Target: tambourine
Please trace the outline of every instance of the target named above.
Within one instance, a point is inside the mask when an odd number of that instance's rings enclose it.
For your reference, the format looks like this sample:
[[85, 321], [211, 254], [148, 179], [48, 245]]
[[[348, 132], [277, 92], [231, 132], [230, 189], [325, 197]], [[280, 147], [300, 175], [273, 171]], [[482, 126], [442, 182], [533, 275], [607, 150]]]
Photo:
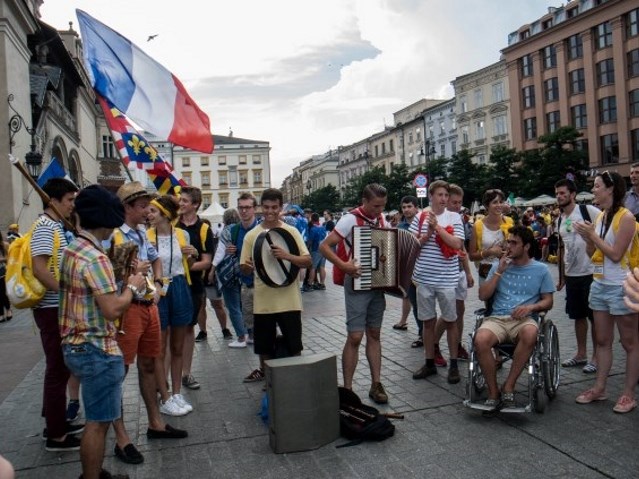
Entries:
[[299, 271], [299, 267], [286, 260], [277, 259], [273, 255], [271, 249], [272, 245], [278, 246], [294, 255], [299, 255], [299, 250], [296, 240], [286, 229], [277, 227], [263, 232], [258, 235], [254, 244], [253, 255], [255, 270], [260, 279], [267, 285], [275, 288], [288, 286], [294, 283], [297, 279]]

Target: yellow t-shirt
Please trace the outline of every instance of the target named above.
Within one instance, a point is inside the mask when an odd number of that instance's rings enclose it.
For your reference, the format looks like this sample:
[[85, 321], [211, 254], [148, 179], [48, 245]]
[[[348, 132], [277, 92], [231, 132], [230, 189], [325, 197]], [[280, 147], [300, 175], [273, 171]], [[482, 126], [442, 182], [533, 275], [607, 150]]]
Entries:
[[[285, 287], [275, 288], [268, 286], [254, 272], [254, 314], [269, 314], [290, 311], [302, 311], [302, 301], [299, 282], [295, 281], [290, 285]], [[267, 229], [260, 224], [246, 234], [243, 243], [240, 264], [246, 264], [249, 259], [254, 262], [253, 253], [254, 246], [257, 236]], [[296, 241], [300, 256], [308, 256], [309, 252], [300, 234], [297, 229], [282, 222], [281, 221], [279, 227], [288, 231]]]

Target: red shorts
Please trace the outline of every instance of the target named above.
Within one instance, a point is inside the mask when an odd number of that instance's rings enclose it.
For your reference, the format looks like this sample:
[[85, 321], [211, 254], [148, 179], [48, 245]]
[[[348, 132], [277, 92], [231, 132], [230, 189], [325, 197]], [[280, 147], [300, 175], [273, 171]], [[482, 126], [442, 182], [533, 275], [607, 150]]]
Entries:
[[156, 358], [161, 356], [161, 332], [159, 311], [156, 305], [152, 305], [148, 306], [132, 303], [124, 315], [122, 321], [121, 330], [125, 332], [117, 336], [118, 343], [123, 355], [125, 365], [129, 365], [133, 363], [137, 355], [148, 357]]

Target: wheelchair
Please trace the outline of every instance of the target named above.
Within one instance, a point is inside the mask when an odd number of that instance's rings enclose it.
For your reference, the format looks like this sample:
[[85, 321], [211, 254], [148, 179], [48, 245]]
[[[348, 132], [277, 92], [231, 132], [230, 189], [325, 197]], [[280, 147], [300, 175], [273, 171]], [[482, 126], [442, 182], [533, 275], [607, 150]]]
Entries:
[[[507, 413], [544, 412], [548, 402], [556, 396], [560, 382], [560, 363], [559, 340], [556, 326], [547, 318], [545, 313], [540, 313], [538, 321], [538, 332], [537, 341], [530, 357], [518, 381], [515, 393], [516, 407], [502, 408], [499, 412]], [[475, 326], [470, 335], [468, 374], [466, 389], [466, 397], [463, 403], [467, 408], [486, 411], [492, 410], [483, 404], [486, 397], [484, 393], [487, 388], [476, 353], [474, 343], [476, 333], [483, 321], [488, 315], [486, 308], [475, 311]], [[512, 359], [515, 347], [515, 343], [501, 343], [494, 347], [496, 352], [504, 358], [503, 364]], [[525, 404], [518, 400], [524, 389], [527, 390], [527, 399]], [[523, 387], [522, 382], [526, 382], [527, 386]], [[499, 378], [499, 371], [500, 367], [497, 372]]]

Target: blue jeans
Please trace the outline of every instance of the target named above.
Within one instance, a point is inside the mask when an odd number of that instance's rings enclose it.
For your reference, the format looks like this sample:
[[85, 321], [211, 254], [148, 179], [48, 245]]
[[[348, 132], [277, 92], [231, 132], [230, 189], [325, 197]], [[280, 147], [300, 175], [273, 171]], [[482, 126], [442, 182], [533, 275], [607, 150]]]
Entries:
[[62, 349], [65, 362], [69, 369], [80, 381], [86, 420], [92, 422], [111, 422], [121, 417], [122, 383], [124, 379], [124, 361], [122, 356], [108, 354], [90, 343], [84, 343], [79, 345], [73, 345], [63, 344]]
[[222, 287], [222, 293], [225, 305], [228, 310], [231, 322], [238, 338], [246, 335], [246, 330], [242, 316], [240, 287], [239, 285], [232, 287]]

